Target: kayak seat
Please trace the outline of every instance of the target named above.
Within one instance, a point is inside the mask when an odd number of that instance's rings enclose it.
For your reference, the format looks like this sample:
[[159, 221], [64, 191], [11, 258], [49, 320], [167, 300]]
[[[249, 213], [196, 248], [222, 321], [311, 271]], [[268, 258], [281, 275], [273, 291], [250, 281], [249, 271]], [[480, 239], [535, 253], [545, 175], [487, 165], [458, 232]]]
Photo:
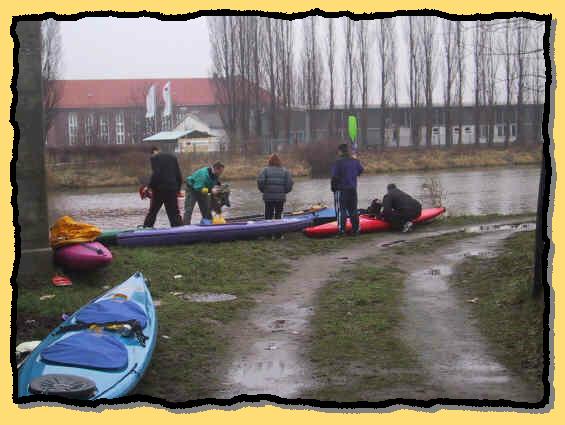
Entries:
[[41, 360], [47, 363], [73, 367], [106, 370], [123, 370], [128, 364], [128, 352], [123, 343], [113, 336], [101, 332], [101, 333], [84, 330], [58, 341], [51, 345], [41, 352]]
[[92, 380], [81, 376], [62, 374], [50, 374], [39, 376], [30, 382], [29, 389], [32, 394], [53, 395], [69, 398], [78, 399], [87, 399], [93, 396], [97, 390], [96, 385]]
[[102, 325], [117, 322], [124, 322], [136, 320], [143, 330], [147, 325], [147, 315], [139, 305], [133, 301], [125, 300], [121, 297], [111, 298], [92, 303], [86, 306], [77, 313], [76, 318], [77, 322]]

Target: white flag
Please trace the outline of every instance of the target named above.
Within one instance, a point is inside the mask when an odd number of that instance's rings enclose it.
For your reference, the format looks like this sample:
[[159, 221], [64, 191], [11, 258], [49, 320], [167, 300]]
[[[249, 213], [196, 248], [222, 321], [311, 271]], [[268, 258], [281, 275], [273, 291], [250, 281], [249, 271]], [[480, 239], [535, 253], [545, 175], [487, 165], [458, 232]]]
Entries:
[[156, 99], [155, 86], [153, 85], [152, 84], [148, 91], [146, 98], [146, 118], [152, 118], [155, 116], [156, 106]]
[[163, 116], [170, 116], [172, 113], [172, 109], [171, 88], [171, 84], [169, 80], [164, 86], [162, 92], [164, 103]]

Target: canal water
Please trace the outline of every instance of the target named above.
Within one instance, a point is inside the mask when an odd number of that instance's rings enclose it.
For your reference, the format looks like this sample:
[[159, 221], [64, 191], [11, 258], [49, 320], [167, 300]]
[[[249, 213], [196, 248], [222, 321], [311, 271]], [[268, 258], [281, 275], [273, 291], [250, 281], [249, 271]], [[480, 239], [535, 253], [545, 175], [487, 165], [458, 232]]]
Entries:
[[[375, 197], [382, 198], [388, 183], [394, 183], [401, 189], [411, 194], [421, 201], [424, 206], [433, 206], [429, 191], [424, 188], [424, 184], [434, 182], [440, 187], [443, 194], [442, 203], [451, 215], [516, 214], [536, 211], [540, 168], [536, 167], [515, 167], [513, 168], [497, 168], [409, 173], [397, 173], [362, 176], [359, 182], [359, 208], [366, 208]], [[142, 224], [150, 201], [140, 199], [136, 187], [118, 187], [112, 188], [54, 191], [49, 193], [49, 215], [51, 224], [61, 215], [69, 215], [79, 221], [83, 221], [96, 225], [105, 230], [137, 227]], [[296, 179], [294, 189], [288, 196], [286, 210], [300, 209], [312, 204], [322, 202], [328, 205], [333, 205], [333, 196], [330, 190], [329, 179], [305, 179]], [[230, 181], [232, 207], [225, 209], [225, 216], [233, 216], [254, 214], [263, 212], [263, 201], [254, 181]], [[168, 227], [168, 221], [163, 207], [157, 219], [156, 227]], [[197, 223], [200, 217], [196, 207], [192, 223]]]

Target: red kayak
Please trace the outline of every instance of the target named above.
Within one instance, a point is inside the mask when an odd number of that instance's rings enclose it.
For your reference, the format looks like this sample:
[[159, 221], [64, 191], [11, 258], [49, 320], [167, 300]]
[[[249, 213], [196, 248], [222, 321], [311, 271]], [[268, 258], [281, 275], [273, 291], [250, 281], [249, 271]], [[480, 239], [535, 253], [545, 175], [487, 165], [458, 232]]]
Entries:
[[[366, 215], [360, 215], [360, 233], [368, 233], [390, 230], [390, 224], [382, 220]], [[305, 236], [314, 237], [320, 237], [334, 235], [338, 233], [338, 228], [337, 221], [332, 222], [304, 229]], [[440, 207], [438, 208], [423, 209], [421, 215], [412, 223], [421, 223], [429, 221], [439, 216], [445, 212], [445, 207]], [[346, 224], [346, 231], [351, 231], [351, 224], [349, 219]]]
[[54, 258], [55, 262], [67, 269], [81, 271], [93, 270], [109, 264], [113, 260], [112, 253], [105, 246], [98, 242], [87, 242], [68, 245], [55, 249]]

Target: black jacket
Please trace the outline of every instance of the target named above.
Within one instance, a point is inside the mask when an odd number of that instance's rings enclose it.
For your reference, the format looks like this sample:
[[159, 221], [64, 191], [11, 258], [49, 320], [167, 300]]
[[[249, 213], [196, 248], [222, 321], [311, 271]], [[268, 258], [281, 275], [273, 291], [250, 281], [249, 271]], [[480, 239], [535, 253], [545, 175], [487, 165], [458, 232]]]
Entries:
[[396, 211], [402, 214], [410, 214], [421, 211], [421, 204], [416, 200], [409, 195], [402, 191], [396, 188], [389, 191], [383, 198], [382, 207], [383, 205], [383, 214], [386, 214], [392, 210]]
[[263, 193], [263, 197], [264, 201], [286, 201], [286, 194], [292, 191], [293, 185], [293, 180], [291, 174], [286, 168], [273, 166], [268, 166], [263, 169], [258, 178], [257, 183], [259, 191]]
[[182, 177], [179, 165], [177, 159], [173, 154], [167, 153], [159, 153], [151, 157], [152, 174], [148, 187], [154, 190], [169, 191], [179, 191], [182, 183]]

